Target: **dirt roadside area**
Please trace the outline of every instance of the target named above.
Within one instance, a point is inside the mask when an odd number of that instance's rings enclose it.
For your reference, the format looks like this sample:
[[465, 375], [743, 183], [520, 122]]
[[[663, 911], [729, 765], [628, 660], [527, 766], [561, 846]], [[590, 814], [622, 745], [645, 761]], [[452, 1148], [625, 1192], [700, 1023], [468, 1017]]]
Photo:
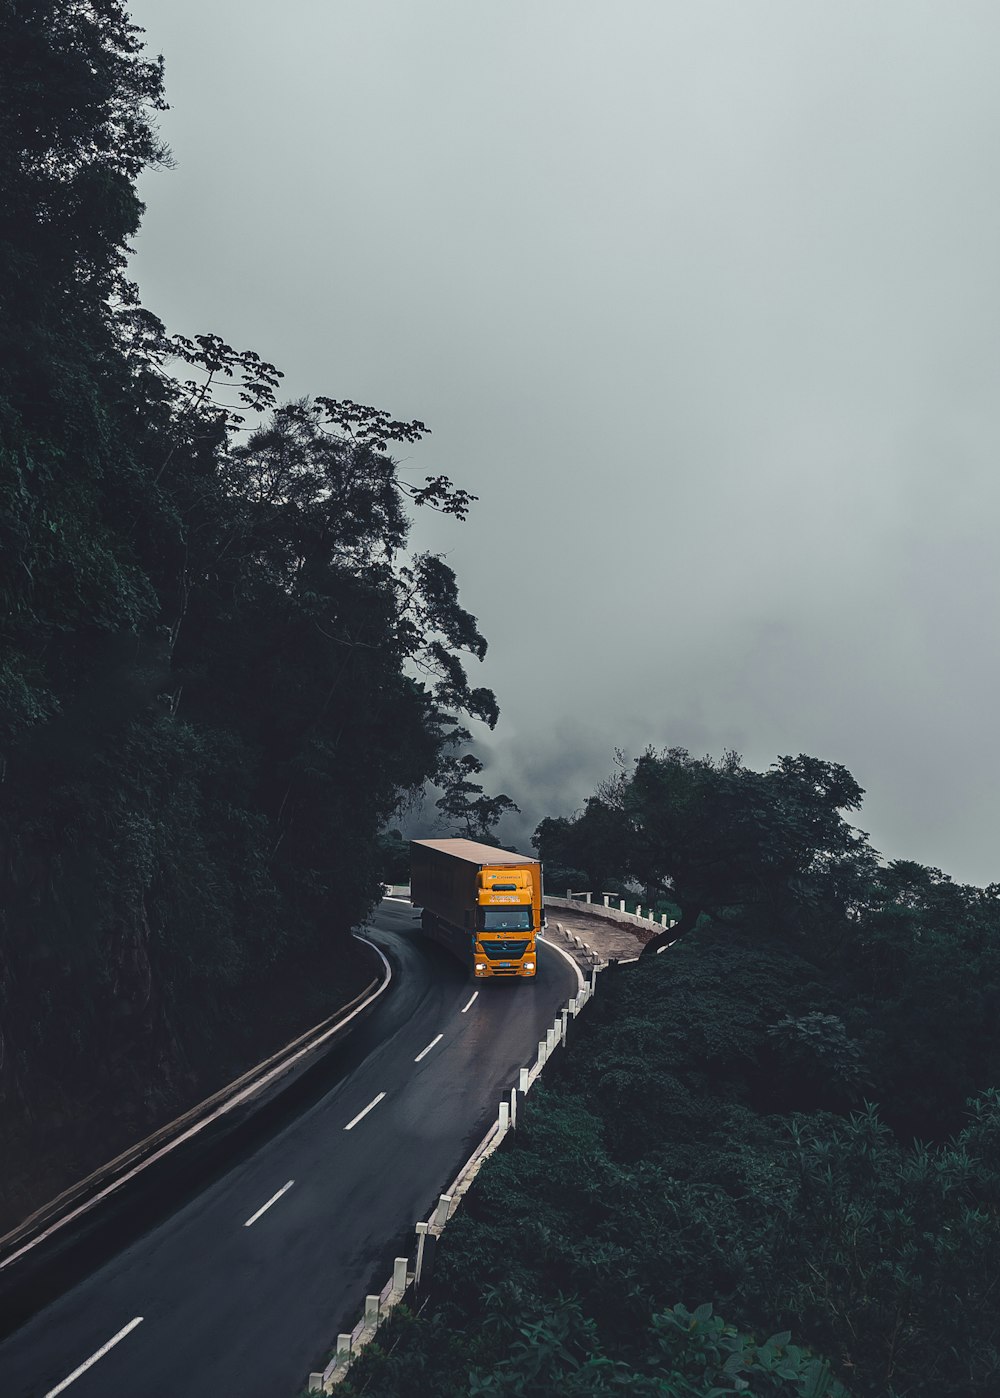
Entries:
[[617, 959], [622, 960], [637, 957], [646, 943], [655, 935], [654, 930], [624, 924], [597, 914], [566, 910], [559, 908], [549, 908], [547, 912], [548, 936], [557, 936], [557, 924], [579, 937], [596, 955], [605, 960]]

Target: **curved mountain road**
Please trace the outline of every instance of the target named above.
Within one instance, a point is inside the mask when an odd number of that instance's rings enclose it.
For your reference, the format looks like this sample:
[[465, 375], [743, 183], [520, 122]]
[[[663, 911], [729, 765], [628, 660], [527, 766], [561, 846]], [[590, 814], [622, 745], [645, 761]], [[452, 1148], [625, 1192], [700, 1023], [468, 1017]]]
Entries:
[[380, 1288], [392, 1269], [385, 1248], [427, 1214], [493, 1120], [501, 1094], [516, 1083], [518, 1068], [530, 1063], [553, 1018], [577, 988], [576, 973], [564, 957], [542, 942], [536, 981], [472, 985], [457, 962], [419, 935], [410, 905], [386, 900], [366, 933], [391, 960], [393, 984], [369, 1019], [334, 1053], [336, 1080], [324, 1095], [156, 1226], [24, 1324], [0, 1345], [0, 1393], [5, 1398], [99, 1398], [128, 1393], [165, 1398], [294, 1398], [310, 1370], [320, 1367], [337, 1331], [360, 1316], [365, 1290]]

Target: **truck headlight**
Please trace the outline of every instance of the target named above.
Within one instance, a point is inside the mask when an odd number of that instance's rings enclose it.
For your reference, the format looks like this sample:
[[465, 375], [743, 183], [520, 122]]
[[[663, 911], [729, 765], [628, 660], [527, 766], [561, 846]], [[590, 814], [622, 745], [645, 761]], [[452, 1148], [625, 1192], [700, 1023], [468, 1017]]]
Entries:
[[522, 963], [522, 967], [524, 970], [533, 971], [535, 968], [535, 963], [532, 961], [526, 961]]
[[475, 968], [476, 974], [481, 974], [485, 973], [485, 968], [484, 964], [480, 963], [476, 963]]

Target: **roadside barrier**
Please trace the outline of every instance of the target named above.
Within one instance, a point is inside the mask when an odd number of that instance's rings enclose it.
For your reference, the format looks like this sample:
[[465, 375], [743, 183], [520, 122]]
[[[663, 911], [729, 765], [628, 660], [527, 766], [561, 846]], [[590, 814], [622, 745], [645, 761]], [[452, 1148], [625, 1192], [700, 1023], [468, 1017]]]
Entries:
[[594, 896], [591, 892], [574, 892], [568, 889], [566, 898], [545, 896], [545, 906], [605, 919], [643, 929], [661, 931], [676, 925], [666, 914], [657, 915], [651, 911], [643, 916], [641, 904], [637, 906], [637, 913], [627, 913], [625, 900], [611, 894], [600, 894], [601, 902], [593, 902]]
[[[331, 1393], [346, 1374], [352, 1362], [375, 1335], [379, 1326], [409, 1293], [414, 1301], [424, 1300], [433, 1267], [434, 1249], [448, 1221], [454, 1214], [486, 1159], [498, 1148], [509, 1131], [516, 1129], [519, 1100], [527, 1094], [558, 1047], [566, 1045], [568, 1021], [575, 1020], [596, 992], [598, 976], [610, 964], [592, 956], [586, 977], [572, 956], [546, 938], [552, 948], [572, 962], [577, 972], [578, 991], [559, 1012], [544, 1038], [539, 1040], [534, 1062], [518, 1070], [518, 1082], [500, 1099], [497, 1118], [446, 1192], [441, 1193], [428, 1219], [415, 1224], [415, 1249], [412, 1270], [408, 1257], [395, 1257], [393, 1275], [379, 1293], [366, 1296], [363, 1314], [352, 1331], [338, 1334], [334, 1353], [324, 1370], [310, 1373], [307, 1386], [310, 1392]], [[557, 923], [557, 930], [578, 946], [582, 944]]]
[[369, 943], [382, 963], [379, 974], [351, 1002], [228, 1085], [150, 1135], [56, 1197], [0, 1239], [0, 1273], [113, 1194], [146, 1169], [238, 1107], [269, 1099], [314, 1062], [319, 1055], [334, 1045], [359, 1016], [366, 1015], [389, 984], [392, 974], [388, 961], [373, 943]]

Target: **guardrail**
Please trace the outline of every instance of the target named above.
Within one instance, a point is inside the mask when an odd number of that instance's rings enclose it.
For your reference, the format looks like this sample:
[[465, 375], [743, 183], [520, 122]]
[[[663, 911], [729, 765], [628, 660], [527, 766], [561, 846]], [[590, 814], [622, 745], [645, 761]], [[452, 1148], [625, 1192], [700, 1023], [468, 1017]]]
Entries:
[[287, 1084], [285, 1080], [310, 1066], [320, 1052], [330, 1048], [357, 1018], [371, 1008], [390, 983], [392, 972], [386, 959], [374, 944], [370, 943], [382, 963], [381, 970], [359, 995], [332, 1015], [235, 1080], [58, 1195], [0, 1239], [0, 1274], [36, 1247], [122, 1189], [129, 1181], [238, 1107], [267, 1095], [268, 1099]]
[[659, 931], [670, 928], [677, 924], [665, 914], [657, 915], [651, 911], [643, 917], [640, 904], [635, 914], [627, 912], [625, 900], [609, 894], [602, 894], [600, 903], [593, 902], [593, 893], [575, 893], [568, 889], [566, 898], [545, 896], [544, 905], [591, 916], [600, 917], [624, 924]]
[[[352, 1331], [338, 1334], [334, 1354], [324, 1369], [309, 1374], [307, 1385], [311, 1392], [330, 1393], [342, 1381], [354, 1359], [374, 1337], [379, 1326], [411, 1291], [415, 1300], [425, 1293], [432, 1269], [434, 1249], [449, 1219], [453, 1216], [486, 1159], [498, 1148], [509, 1131], [516, 1129], [518, 1101], [526, 1095], [557, 1048], [566, 1044], [568, 1022], [576, 1019], [596, 991], [597, 977], [610, 964], [599, 960], [591, 968], [587, 979], [571, 956], [549, 940], [549, 945], [573, 963], [578, 976], [578, 992], [559, 1012], [544, 1038], [539, 1040], [533, 1064], [518, 1069], [518, 1082], [500, 1100], [497, 1118], [445, 1193], [441, 1193], [428, 1219], [415, 1224], [415, 1249], [412, 1270], [409, 1257], [395, 1257], [393, 1275], [379, 1293], [366, 1296], [362, 1316]], [[574, 941], [570, 935], [556, 923], [558, 930]]]

